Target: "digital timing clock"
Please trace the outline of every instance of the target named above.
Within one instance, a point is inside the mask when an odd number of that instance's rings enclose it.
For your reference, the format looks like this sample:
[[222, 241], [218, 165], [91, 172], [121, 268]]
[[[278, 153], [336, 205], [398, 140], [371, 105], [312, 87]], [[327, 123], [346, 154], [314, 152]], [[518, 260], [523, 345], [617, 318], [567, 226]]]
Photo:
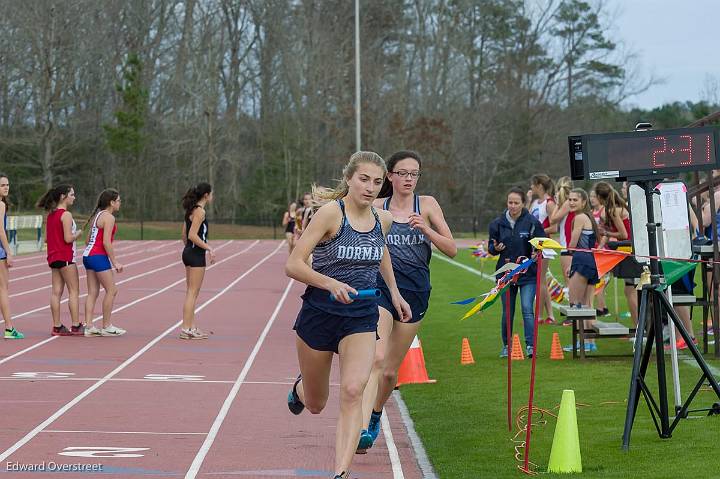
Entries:
[[668, 177], [684, 172], [720, 168], [717, 151], [719, 140], [717, 127], [700, 127], [665, 130], [654, 130], [601, 134], [592, 134], [568, 137], [571, 171], [571, 178], [592, 180], [609, 179]]

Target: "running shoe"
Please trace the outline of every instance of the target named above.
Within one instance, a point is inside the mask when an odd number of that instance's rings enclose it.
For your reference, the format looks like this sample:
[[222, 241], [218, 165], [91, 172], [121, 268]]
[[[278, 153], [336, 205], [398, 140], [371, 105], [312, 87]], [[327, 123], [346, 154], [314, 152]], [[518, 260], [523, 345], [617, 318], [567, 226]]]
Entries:
[[206, 339], [210, 336], [208, 334], [198, 328], [194, 328], [194, 334], [197, 340], [198, 339]]
[[349, 471], [343, 471], [342, 473], [335, 475], [333, 479], [350, 479], [350, 475]]
[[198, 328], [188, 329], [182, 328], [179, 336], [180, 339], [191, 340], [198, 340], [207, 339], [208, 335], [199, 329]]
[[69, 330], [62, 324], [59, 326], [54, 326], [52, 329], [51, 335], [54, 336], [70, 336], [74, 334]]
[[[597, 350], [597, 346], [593, 343], [586, 342], [584, 345], [585, 352], [596, 352]], [[563, 347], [563, 351], [568, 352], [572, 352], [573, 348], [571, 344], [567, 346]], [[576, 343], [576, 348], [579, 352], [580, 349], [580, 342]]]
[[[684, 350], [689, 348], [688, 344], [681, 338], [680, 338], [676, 340], [676, 349], [679, 350]], [[664, 346], [664, 348], [666, 351], [671, 349], [671, 346], [669, 344]], [[693, 344], [697, 345], [697, 339], [693, 338]]]
[[507, 358], [508, 356], [508, 350], [507, 346], [503, 346], [499, 356], [501, 358]]
[[371, 413], [370, 419], [368, 427], [368, 432], [372, 438], [373, 443], [377, 440], [381, 427], [381, 422], [382, 412], [375, 412], [374, 409]]
[[5, 329], [4, 336], [5, 339], [24, 339], [24, 334], [18, 331], [13, 327], [12, 329]]
[[303, 403], [301, 402], [297, 393], [297, 386], [302, 379], [302, 375], [298, 375], [297, 379], [294, 384], [288, 395], [287, 401], [289, 410], [295, 415], [299, 415], [303, 411], [305, 407]]
[[71, 331], [72, 335], [77, 336], [83, 336], [84, 334], [84, 325], [80, 324], [76, 325], [72, 325], [71, 327]]
[[527, 347], [526, 345], [526, 354], [527, 358], [532, 358], [533, 356], [533, 346], [528, 345]]
[[101, 332], [101, 336], [105, 337], [118, 336], [124, 335], [127, 331], [123, 329], [118, 327], [111, 324], [111, 325], [105, 328], [102, 328]]
[[373, 438], [369, 433], [367, 429], [362, 429], [361, 432], [358, 445], [356, 449], [356, 454], [367, 454], [367, 449], [371, 448], [373, 444]]
[[102, 336], [101, 331], [101, 329], [92, 325], [90, 326], [85, 328], [84, 331], [84, 336], [87, 337], [98, 337]]
[[552, 325], [557, 324], [556, 320], [554, 318], [550, 317], [549, 317], [545, 319], [544, 324], [548, 325]]

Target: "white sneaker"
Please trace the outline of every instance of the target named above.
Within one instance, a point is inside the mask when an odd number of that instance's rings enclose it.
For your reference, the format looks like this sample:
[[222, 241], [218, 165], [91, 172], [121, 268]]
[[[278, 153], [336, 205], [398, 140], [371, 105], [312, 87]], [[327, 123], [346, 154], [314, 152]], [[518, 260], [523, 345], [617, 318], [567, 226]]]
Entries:
[[186, 329], [182, 328], [179, 337], [181, 338], [179, 339], [196, 340], [207, 339], [208, 335], [199, 329], [198, 328], [190, 329]]
[[101, 336], [105, 337], [108, 336], [120, 336], [126, 333], [126, 330], [123, 329], [115, 326], [111, 324], [111, 325], [106, 328], [101, 329]]
[[85, 328], [84, 335], [86, 337], [98, 337], [102, 335], [101, 333], [101, 329], [94, 326], [90, 326]]

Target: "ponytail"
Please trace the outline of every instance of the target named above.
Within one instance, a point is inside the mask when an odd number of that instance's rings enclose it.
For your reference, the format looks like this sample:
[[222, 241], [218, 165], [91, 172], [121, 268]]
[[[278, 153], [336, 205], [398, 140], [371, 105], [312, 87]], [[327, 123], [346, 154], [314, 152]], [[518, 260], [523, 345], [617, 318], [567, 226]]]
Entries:
[[558, 179], [557, 184], [556, 182], [555, 187], [557, 194], [557, 204], [562, 205], [567, 199], [571, 190], [573, 187], [573, 183], [570, 177], [565, 176]]
[[119, 192], [115, 189], [109, 188], [100, 193], [97, 200], [96, 206], [92, 214], [88, 218], [82, 229], [86, 229], [89, 224], [95, 217], [98, 212], [105, 209], [109, 206], [111, 202], [116, 200], [119, 196]]
[[212, 189], [211, 185], [208, 183], [202, 182], [188, 189], [181, 201], [183, 209], [185, 210], [185, 219], [189, 218], [197, 204], [205, 195], [211, 193]]
[[613, 225], [612, 219], [618, 209], [620, 210], [620, 215], [622, 215], [622, 210], [627, 209], [627, 204], [617, 191], [608, 183], [604, 181], [599, 181], [594, 187], [595, 193], [599, 201], [605, 208], [605, 225], [609, 227]]
[[541, 185], [545, 191], [546, 195], [548, 195], [553, 198], [555, 194], [555, 184], [549, 176], [545, 174], [536, 174], [531, 177], [531, 185]]
[[73, 186], [68, 184], [62, 184], [50, 189], [37, 200], [36, 207], [41, 208], [49, 212], [56, 209], [63, 195], [67, 196], [73, 188]]

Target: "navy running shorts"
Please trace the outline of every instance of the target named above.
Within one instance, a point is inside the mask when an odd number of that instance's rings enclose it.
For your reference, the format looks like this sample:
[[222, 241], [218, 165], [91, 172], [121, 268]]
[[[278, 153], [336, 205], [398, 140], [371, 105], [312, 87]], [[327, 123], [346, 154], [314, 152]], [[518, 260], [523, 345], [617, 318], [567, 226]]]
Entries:
[[[422, 320], [428, 308], [429, 303], [430, 291], [420, 292], [403, 289], [399, 289], [400, 294], [410, 306], [412, 313], [412, 319], [407, 323], [414, 323]], [[381, 295], [378, 304], [392, 314], [394, 321], [400, 321], [398, 314], [392, 303], [391, 296], [388, 288], [384, 286], [380, 286]]]
[[331, 314], [323, 311], [303, 301], [302, 307], [298, 315], [293, 328], [301, 339], [312, 349], [320, 351], [331, 351], [337, 353], [339, 344], [342, 339], [352, 334], [371, 332], [377, 334], [377, 325], [379, 317], [379, 312], [376, 307], [372, 314], [362, 317], [350, 317]]

